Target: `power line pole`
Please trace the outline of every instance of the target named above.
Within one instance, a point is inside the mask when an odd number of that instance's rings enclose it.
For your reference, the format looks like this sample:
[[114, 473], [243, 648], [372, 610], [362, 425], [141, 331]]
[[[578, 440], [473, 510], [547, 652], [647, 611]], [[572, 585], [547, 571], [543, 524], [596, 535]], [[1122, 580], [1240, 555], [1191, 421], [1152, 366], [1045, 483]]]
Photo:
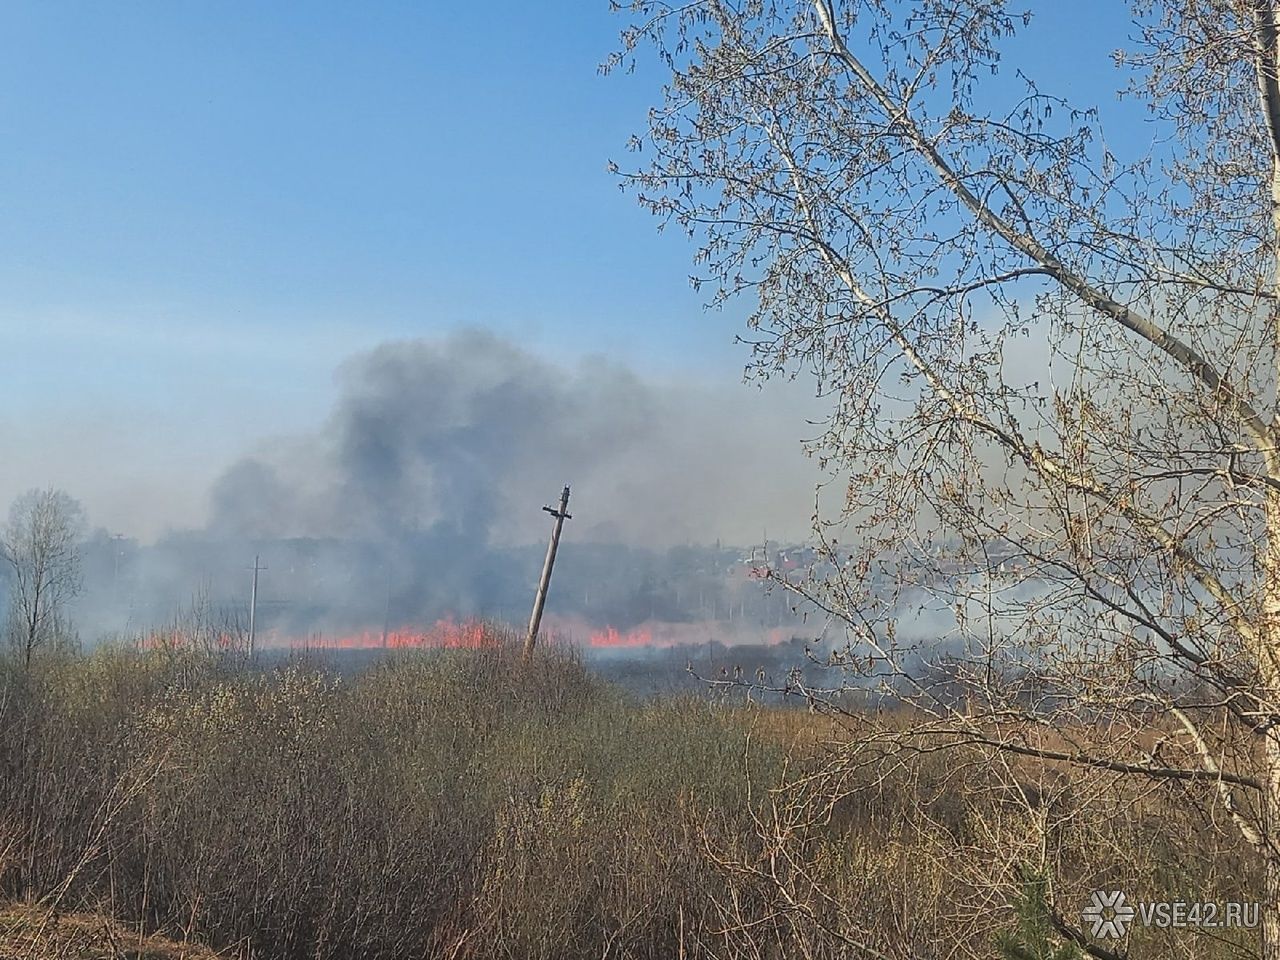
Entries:
[[564, 485], [558, 509], [544, 505], [543, 510], [551, 514], [555, 520], [536, 594], [528, 632], [523, 649], [523, 655], [526, 660], [532, 656], [538, 633], [564, 521], [572, 517], [567, 511], [570, 495], [570, 485]]
[[256, 629], [256, 613], [258, 586], [259, 572], [269, 569], [260, 564], [260, 555], [255, 555], [254, 561], [249, 613], [248, 654], [249, 658], [253, 658], [255, 651]]

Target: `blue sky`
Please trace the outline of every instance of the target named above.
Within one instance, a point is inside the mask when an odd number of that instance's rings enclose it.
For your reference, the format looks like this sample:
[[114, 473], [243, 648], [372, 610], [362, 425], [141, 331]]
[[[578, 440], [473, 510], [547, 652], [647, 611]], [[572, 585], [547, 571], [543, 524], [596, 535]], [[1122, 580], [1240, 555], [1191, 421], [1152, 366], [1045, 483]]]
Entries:
[[[659, 75], [597, 76], [621, 24], [603, 1], [501, 2], [478, 5], [452, 3], [166, 4], [9, 3], [0, 12], [0, 438], [7, 452], [0, 474], [0, 500], [32, 484], [67, 486], [108, 526], [178, 523], [196, 516], [208, 480], [249, 445], [317, 423], [333, 399], [332, 371], [345, 356], [388, 339], [436, 335], [463, 325], [487, 326], [547, 355], [609, 354], [651, 375], [733, 381], [746, 357], [732, 342], [738, 317], [704, 313], [688, 283], [690, 247], [675, 233], [661, 234], [606, 172], [658, 93]], [[1118, 79], [1104, 57], [1125, 29], [1118, 0], [1047, 5], [1013, 56], [1074, 97], [1109, 105]]]

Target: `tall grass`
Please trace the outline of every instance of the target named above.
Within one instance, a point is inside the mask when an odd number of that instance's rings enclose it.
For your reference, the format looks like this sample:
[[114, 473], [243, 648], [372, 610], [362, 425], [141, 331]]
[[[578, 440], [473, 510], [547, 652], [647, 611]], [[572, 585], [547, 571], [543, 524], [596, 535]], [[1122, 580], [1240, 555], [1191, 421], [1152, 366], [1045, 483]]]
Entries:
[[272, 958], [456, 956], [572, 957], [676, 955], [682, 930], [710, 920], [704, 838], [728, 830], [745, 830], [745, 790], [742, 733], [722, 710], [697, 702], [646, 706], [629, 702], [591, 678], [568, 651], [551, 649], [524, 665], [513, 642], [486, 649], [399, 655], [353, 680], [340, 680], [315, 663], [294, 660], [259, 673], [206, 653], [111, 648], [83, 657], [44, 658], [31, 672], [12, 670], [5, 677], [0, 740], [0, 885], [6, 895], [92, 908], [249, 954]]
[[[821, 717], [698, 700], [632, 701], [590, 676], [568, 650], [552, 648], [523, 664], [514, 639], [500, 635], [480, 650], [396, 654], [355, 678], [339, 678], [318, 662], [297, 659], [253, 671], [234, 655], [167, 644], [44, 657], [26, 671], [7, 664], [0, 679], [0, 894], [61, 909], [93, 910], [245, 957], [272, 958], [784, 958], [993, 956], [997, 934], [1014, 926], [1027, 866], [1055, 879], [1064, 910], [1099, 882], [1195, 883], [1206, 896], [1239, 896], [1249, 886], [1248, 863], [1217, 831], [1186, 845], [1190, 823], [1173, 795], [1087, 791], [1067, 775], [1043, 780], [1035, 803], [1011, 806], [962, 754], [859, 755]], [[1129, 943], [1130, 956], [1244, 956], [1249, 944], [1243, 935], [1204, 939], [1150, 938]], [[877, 736], [902, 720], [885, 714], [865, 718]]]

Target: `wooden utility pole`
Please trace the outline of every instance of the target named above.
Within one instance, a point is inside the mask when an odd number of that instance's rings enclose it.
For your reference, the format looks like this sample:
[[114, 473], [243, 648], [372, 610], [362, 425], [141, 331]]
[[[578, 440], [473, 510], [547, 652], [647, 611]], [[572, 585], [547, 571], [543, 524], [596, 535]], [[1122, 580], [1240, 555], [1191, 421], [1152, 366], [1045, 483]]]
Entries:
[[260, 555], [255, 555], [251, 590], [249, 614], [248, 649], [249, 659], [253, 658], [255, 650], [256, 628], [256, 613], [259, 572], [268, 569], [260, 564]]
[[523, 650], [523, 655], [526, 660], [531, 657], [535, 646], [564, 521], [572, 517], [567, 511], [570, 495], [570, 488], [567, 484], [563, 489], [558, 509], [544, 505], [543, 510], [551, 514], [555, 520], [536, 595], [528, 631]]

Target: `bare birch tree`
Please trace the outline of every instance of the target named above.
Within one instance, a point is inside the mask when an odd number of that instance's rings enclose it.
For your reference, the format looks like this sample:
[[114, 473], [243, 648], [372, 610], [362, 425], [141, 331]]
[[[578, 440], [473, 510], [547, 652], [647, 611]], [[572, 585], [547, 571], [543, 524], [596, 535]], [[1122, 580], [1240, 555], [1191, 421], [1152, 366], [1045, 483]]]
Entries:
[[[847, 666], [913, 705], [920, 722], [897, 739], [902, 747], [924, 735], [985, 750], [996, 764], [1013, 757], [1183, 789], [1254, 851], [1261, 868], [1265, 957], [1280, 958], [1280, 417], [1276, 388], [1280, 349], [1280, 91], [1275, 0], [1142, 0], [1134, 6], [1138, 35], [1117, 58], [1133, 95], [1146, 99], [1161, 141], [1142, 156], [1119, 156], [1107, 145], [1095, 110], [998, 71], [1001, 42], [1034, 22], [996, 0], [823, 0], [620, 4], [631, 20], [609, 70], [649, 51], [671, 76], [635, 147], [640, 160], [620, 176], [642, 204], [698, 241], [697, 278], [714, 304], [749, 303], [754, 374], [812, 371], [832, 407], [815, 453], [848, 484], [842, 514], [818, 521], [833, 574], [785, 584], [843, 623], [854, 643]], [[903, 630], [902, 600], [930, 592], [954, 611], [945, 641]], [[934, 682], [945, 653], [948, 683]]]
[[7, 568], [10, 605], [8, 630], [9, 642], [24, 665], [29, 666], [37, 650], [54, 642], [65, 628], [65, 606], [80, 589], [80, 547], [84, 524], [83, 512], [78, 502], [62, 491], [53, 489], [33, 490], [14, 500], [6, 525], [0, 528], [0, 553]]

